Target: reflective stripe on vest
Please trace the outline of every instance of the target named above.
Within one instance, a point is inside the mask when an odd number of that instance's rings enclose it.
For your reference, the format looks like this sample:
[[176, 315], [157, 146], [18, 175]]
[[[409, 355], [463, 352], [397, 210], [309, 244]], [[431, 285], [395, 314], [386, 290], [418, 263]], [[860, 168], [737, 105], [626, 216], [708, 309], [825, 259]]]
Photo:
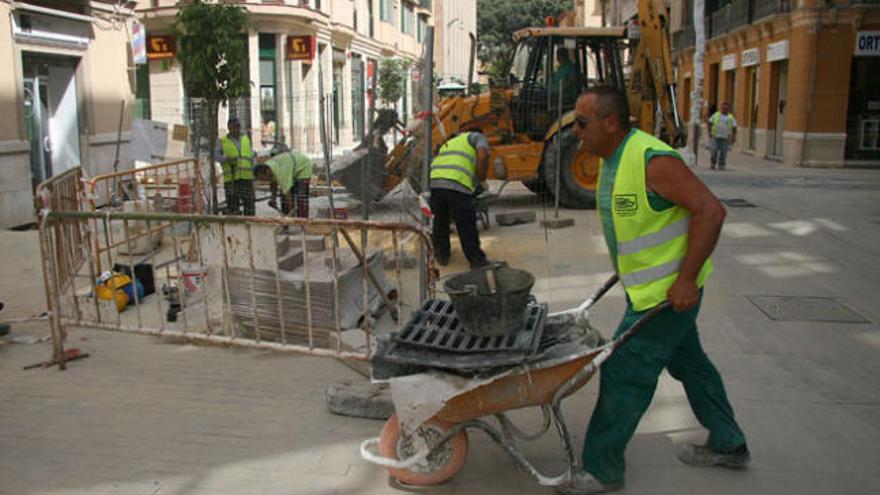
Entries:
[[468, 141], [469, 133], [464, 133], [447, 141], [440, 149], [437, 155], [432, 162], [430, 169], [430, 178], [451, 180], [464, 186], [472, 192], [476, 181], [476, 167], [477, 155], [476, 150]]
[[[629, 138], [621, 155], [612, 190], [611, 214], [617, 245], [617, 256], [616, 265], [622, 282], [634, 310], [641, 311], [648, 309], [665, 300], [667, 292], [676, 279], [687, 248], [687, 235], [691, 213], [677, 205], [662, 211], [655, 211], [650, 205], [647, 194], [645, 154], [649, 150], [675, 151], [670, 147], [647, 133], [637, 130]], [[701, 268], [697, 278], [697, 287], [702, 287], [713, 266], [708, 259]]]
[[234, 180], [251, 180], [254, 178], [253, 174], [252, 151], [250, 140], [247, 135], [242, 135], [240, 139], [240, 149], [232, 139], [227, 136], [221, 139], [221, 145], [225, 159], [237, 158], [234, 169], [224, 160], [222, 164], [224, 178], [223, 179], [224, 183]]

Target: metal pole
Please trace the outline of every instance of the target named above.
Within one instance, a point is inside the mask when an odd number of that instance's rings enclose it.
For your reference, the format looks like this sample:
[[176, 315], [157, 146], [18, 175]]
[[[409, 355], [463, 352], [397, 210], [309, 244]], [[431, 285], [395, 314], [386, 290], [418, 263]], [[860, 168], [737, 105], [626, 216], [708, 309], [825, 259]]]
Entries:
[[559, 211], [559, 197], [561, 181], [560, 177], [561, 173], [561, 152], [562, 154], [560, 139], [562, 120], [561, 122], [562, 110], [562, 102], [563, 82], [561, 79], [558, 84], [557, 118], [558, 128], [555, 136], [556, 146], [556, 167], [554, 197], [554, 219], [558, 219]]
[[[424, 126], [423, 135], [424, 157], [421, 178], [421, 189], [422, 193], [429, 191], [429, 173], [433, 147], [432, 142], [433, 101], [433, 73], [434, 41], [434, 27], [428, 25], [425, 39], [426, 49], [425, 66], [421, 72], [421, 76], [425, 82], [424, 86], [426, 106], [424, 112]], [[424, 244], [420, 244], [420, 251], [419, 255], [420, 265], [419, 274], [420, 304], [427, 298], [428, 281], [427, 264], [427, 255]], [[423, 224], [427, 227], [428, 219], [423, 217]]]
[[327, 181], [330, 212], [329, 217], [334, 219], [335, 209], [331, 176], [329, 138], [327, 134], [326, 121], [326, 107], [323, 80], [323, 70], [321, 61], [319, 55], [318, 65], [319, 71], [318, 80], [320, 99], [320, 121], [321, 131], [320, 135], [323, 146], [325, 176]]
[[694, 158], [693, 167], [698, 167], [699, 145], [699, 140], [701, 132], [701, 116], [703, 93], [702, 95], [704, 74], [703, 71], [703, 60], [705, 52], [705, 27], [703, 22], [704, 4], [704, 0], [695, 0], [693, 7], [694, 16], [695, 48], [693, 59], [693, 84], [691, 114], [691, 119], [694, 136]]

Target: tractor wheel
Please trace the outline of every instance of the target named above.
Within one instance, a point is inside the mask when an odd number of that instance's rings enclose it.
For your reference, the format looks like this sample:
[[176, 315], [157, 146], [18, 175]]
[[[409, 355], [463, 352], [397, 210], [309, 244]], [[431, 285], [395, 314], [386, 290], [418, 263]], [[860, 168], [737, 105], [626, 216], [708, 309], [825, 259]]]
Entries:
[[525, 187], [530, 191], [535, 194], [539, 196], [543, 196], [548, 193], [548, 189], [543, 177], [543, 173], [540, 169], [538, 172], [539, 174], [537, 178], [530, 180], [522, 182]]
[[598, 178], [598, 171], [599, 159], [586, 152], [580, 144], [580, 140], [570, 127], [562, 130], [557, 142], [557, 137], [551, 138], [546, 144], [541, 167], [546, 187], [551, 194], [555, 194], [557, 166], [557, 155], [559, 155], [559, 165], [561, 169], [561, 175], [559, 183], [559, 204], [568, 208], [581, 209], [595, 208], [596, 186]]
[[[389, 468], [389, 472], [392, 477], [406, 484], [423, 486], [439, 484], [446, 481], [455, 475], [462, 467], [466, 461], [468, 450], [468, 440], [466, 432], [462, 430], [450, 439], [438, 449], [421, 462], [408, 469]], [[386, 457], [397, 459], [415, 455], [417, 447], [411, 438], [402, 436], [397, 416], [395, 413], [387, 420], [380, 434], [379, 449], [380, 454]], [[433, 418], [418, 428], [417, 433], [429, 446], [433, 447], [435, 441], [455, 425]]]

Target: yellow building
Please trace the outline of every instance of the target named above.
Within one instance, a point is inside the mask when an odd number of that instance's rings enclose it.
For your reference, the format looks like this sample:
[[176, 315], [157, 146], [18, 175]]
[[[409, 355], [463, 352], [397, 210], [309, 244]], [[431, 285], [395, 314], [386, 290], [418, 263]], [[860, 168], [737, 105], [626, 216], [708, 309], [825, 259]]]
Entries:
[[119, 118], [123, 103], [127, 111], [123, 121], [119, 156], [122, 167], [130, 164], [128, 146], [131, 125], [130, 112], [134, 99], [134, 83], [130, 52], [130, 22], [134, 13], [114, 0], [93, 1], [83, 0], [56, 1], [30, 0], [23, 2], [0, 0], [0, 110], [0, 194], [0, 228], [9, 228], [35, 222], [33, 194], [35, 185], [46, 178], [82, 164], [87, 174], [94, 175], [112, 171], [117, 149]]
[[[241, 120], [244, 129], [249, 131], [257, 149], [262, 146], [261, 141], [278, 140], [309, 154], [320, 154], [320, 87], [326, 96], [326, 117], [335, 151], [350, 148], [358, 143], [368, 129], [367, 112], [372, 97], [371, 84], [379, 60], [385, 57], [400, 57], [412, 61], [420, 57], [426, 28], [431, 21], [431, 0], [274, 0], [258, 2], [235, 2], [248, 11], [253, 26], [248, 36], [248, 67], [252, 90], [249, 97], [231, 103], [228, 109], [222, 109], [219, 117], [220, 133], [224, 134], [228, 115], [233, 114]], [[178, 11], [178, 0], [139, 0], [137, 8], [139, 19], [146, 26], [149, 63], [138, 70], [139, 116], [169, 123], [192, 125], [194, 111], [188, 104], [182, 81], [183, 73], [174, 57], [170, 26]], [[412, 111], [414, 81], [409, 79], [405, 95], [396, 106], [404, 120]], [[153, 39], [157, 44], [160, 50], [153, 50]]]
[[[706, 0], [706, 50], [704, 60], [704, 119], [710, 105], [730, 104], [739, 126], [735, 149], [799, 166], [880, 166], [880, 86], [875, 79], [880, 72], [880, 5], [871, 0], [831, 1], [809, 0]], [[692, 0], [673, 0], [671, 7], [673, 54], [677, 69], [682, 115], [689, 119], [693, 71], [694, 42]]]

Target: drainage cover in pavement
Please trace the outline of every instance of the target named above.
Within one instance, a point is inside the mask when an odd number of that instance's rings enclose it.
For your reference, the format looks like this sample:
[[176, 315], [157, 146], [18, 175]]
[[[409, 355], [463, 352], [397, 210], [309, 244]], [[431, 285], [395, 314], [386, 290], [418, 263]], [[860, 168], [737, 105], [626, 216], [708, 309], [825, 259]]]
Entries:
[[747, 296], [747, 298], [771, 320], [782, 321], [842, 322], [847, 323], [867, 323], [870, 321], [833, 299], [824, 297], [788, 296]]
[[726, 198], [719, 200], [724, 204], [731, 207], [755, 207], [756, 205], [742, 198]]

